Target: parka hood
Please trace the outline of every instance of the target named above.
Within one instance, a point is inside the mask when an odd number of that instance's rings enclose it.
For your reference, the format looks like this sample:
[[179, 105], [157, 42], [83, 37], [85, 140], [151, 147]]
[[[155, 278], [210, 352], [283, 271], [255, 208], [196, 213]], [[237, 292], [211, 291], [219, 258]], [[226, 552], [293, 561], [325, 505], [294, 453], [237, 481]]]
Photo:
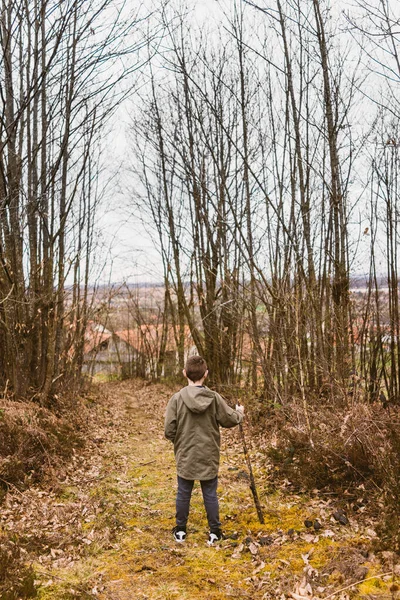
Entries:
[[181, 390], [180, 394], [184, 403], [191, 412], [196, 413], [203, 413], [210, 405], [213, 401], [215, 397], [215, 393], [206, 387], [187, 386]]

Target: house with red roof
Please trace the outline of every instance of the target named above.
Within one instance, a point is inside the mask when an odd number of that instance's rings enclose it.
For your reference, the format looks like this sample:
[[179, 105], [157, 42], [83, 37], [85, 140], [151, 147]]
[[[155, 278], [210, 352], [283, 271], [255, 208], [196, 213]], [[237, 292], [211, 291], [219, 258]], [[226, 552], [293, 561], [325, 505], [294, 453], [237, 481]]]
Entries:
[[[113, 331], [98, 323], [91, 321], [88, 325], [85, 336], [83, 372], [93, 376], [97, 374], [114, 375], [125, 377], [141, 377], [174, 376], [180, 369], [176, 340], [172, 326], [165, 332], [162, 325], [146, 324], [130, 329]], [[188, 327], [185, 331], [185, 359], [190, 354], [197, 351], [196, 350]]]

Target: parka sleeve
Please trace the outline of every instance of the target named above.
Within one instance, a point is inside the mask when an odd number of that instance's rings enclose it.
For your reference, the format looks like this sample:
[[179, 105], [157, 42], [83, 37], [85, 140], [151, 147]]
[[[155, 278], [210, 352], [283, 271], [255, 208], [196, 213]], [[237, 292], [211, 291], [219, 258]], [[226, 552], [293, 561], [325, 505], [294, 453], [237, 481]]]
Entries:
[[174, 395], [169, 401], [167, 407], [165, 415], [164, 429], [165, 437], [170, 441], [174, 442], [176, 433], [177, 425], [177, 405], [176, 396]]
[[217, 406], [217, 421], [219, 425], [225, 428], [229, 428], [234, 427], [240, 423], [243, 419], [243, 414], [229, 407], [228, 405], [219, 394], [216, 394]]

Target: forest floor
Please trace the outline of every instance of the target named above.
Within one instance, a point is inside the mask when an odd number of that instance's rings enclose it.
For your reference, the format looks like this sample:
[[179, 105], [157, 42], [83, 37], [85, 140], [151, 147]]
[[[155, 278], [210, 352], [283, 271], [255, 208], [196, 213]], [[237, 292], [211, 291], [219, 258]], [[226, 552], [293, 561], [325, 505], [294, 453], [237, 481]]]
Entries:
[[[75, 453], [72, 463], [60, 480], [52, 485], [9, 494], [2, 508], [0, 528], [13, 534], [14, 542], [19, 544], [32, 568], [39, 600], [64, 600], [95, 598], [102, 600], [182, 600], [239, 598], [272, 600], [351, 599], [398, 599], [399, 566], [393, 565], [391, 552], [377, 553], [373, 551], [374, 523], [366, 514], [349, 515], [349, 524], [341, 525], [331, 516], [338, 507], [345, 508], [345, 499], [317, 493], [295, 494], [288, 481], [277, 487], [271, 483], [273, 467], [259, 448], [250, 448], [266, 523], [259, 524], [249, 488], [248, 476], [237, 429], [223, 431], [219, 493], [222, 525], [227, 538], [213, 548], [207, 545], [207, 527], [199, 485], [195, 485], [186, 543], [177, 545], [172, 538], [176, 477], [172, 445], [163, 438], [163, 414], [172, 389], [163, 385], [148, 385], [140, 381], [105, 383], [90, 429], [90, 438], [84, 450]], [[304, 525], [306, 519], [322, 524], [319, 530]]]

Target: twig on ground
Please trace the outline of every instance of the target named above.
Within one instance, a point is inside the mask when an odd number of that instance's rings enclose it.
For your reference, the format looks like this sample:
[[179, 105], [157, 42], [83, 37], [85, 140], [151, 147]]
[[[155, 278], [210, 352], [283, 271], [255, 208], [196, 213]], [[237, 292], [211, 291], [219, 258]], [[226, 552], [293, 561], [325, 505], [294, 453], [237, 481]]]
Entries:
[[52, 578], [57, 580], [63, 583], [69, 583], [71, 588], [77, 588], [75, 589], [88, 598], [98, 598], [98, 596], [92, 593], [87, 591], [84, 587], [78, 584], [73, 584], [67, 579], [54, 574], [50, 571], [43, 569], [38, 569], [37, 572], [38, 575], [45, 575]]
[[344, 591], [354, 587], [367, 581], [374, 579], [378, 579], [383, 577], [386, 576], [392, 575], [392, 571], [390, 571], [390, 572], [378, 574], [361, 580], [342, 588], [332, 593], [324, 598], [324, 600], [327, 600], [331, 598]]
[[132, 467], [133, 468], [137, 468], [151, 464], [156, 462], [155, 458], [154, 460], [153, 460], [143, 463], [138, 464]]
[[12, 489], [16, 491], [16, 492], [22, 496], [23, 496], [23, 493], [13, 484], [12, 483], [5, 480], [1, 478], [0, 479], [1, 483], [2, 482], [10, 488], [14, 488]]

